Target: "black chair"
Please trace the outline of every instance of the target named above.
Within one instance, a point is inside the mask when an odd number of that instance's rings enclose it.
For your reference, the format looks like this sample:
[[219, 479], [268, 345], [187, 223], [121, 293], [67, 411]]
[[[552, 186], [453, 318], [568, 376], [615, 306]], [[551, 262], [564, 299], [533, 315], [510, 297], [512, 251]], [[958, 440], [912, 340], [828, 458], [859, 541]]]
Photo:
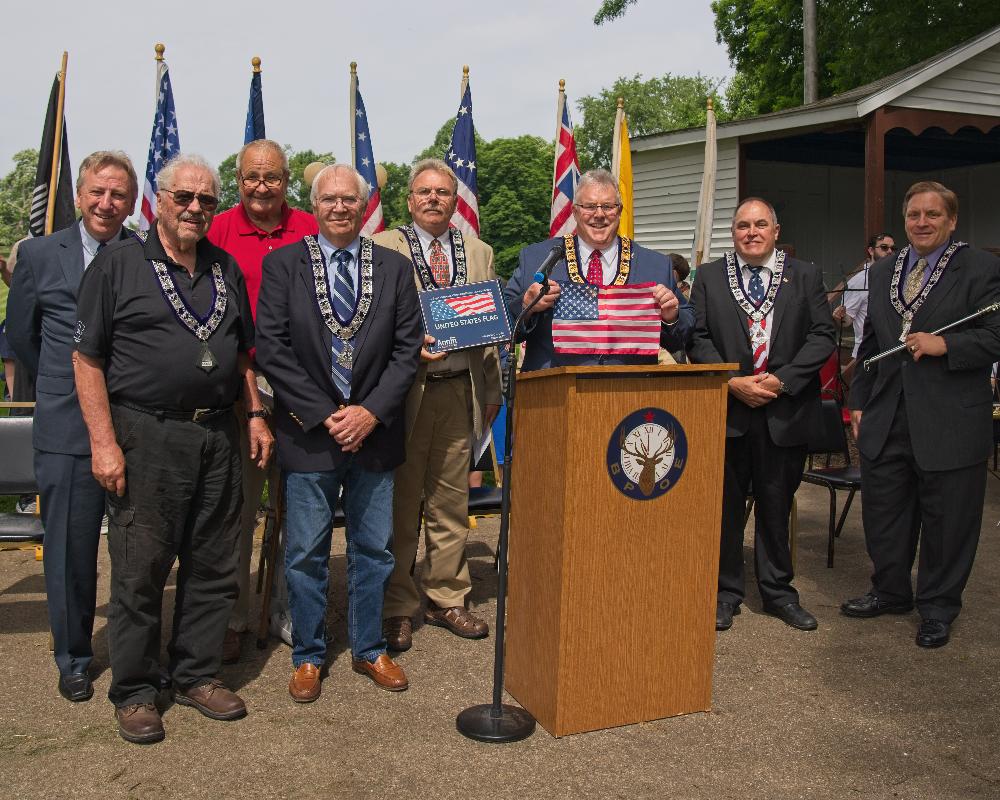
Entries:
[[[32, 444], [32, 431], [33, 417], [29, 416], [0, 417], [0, 452], [3, 456], [0, 466], [0, 495], [12, 495], [37, 494], [38, 489], [34, 473], [34, 450]], [[0, 513], [0, 542], [42, 542], [44, 533], [42, 522], [36, 511], [35, 515], [12, 512]]]
[[[839, 537], [856, 492], [862, 489], [860, 467], [852, 464], [840, 404], [835, 400], [822, 400], [822, 429], [809, 445], [810, 463], [802, 478], [803, 482], [826, 487], [830, 495], [829, 530], [827, 568], [833, 567], [835, 538]], [[838, 521], [837, 512], [837, 491], [848, 491], [846, 502]], [[826, 453], [826, 467], [813, 467], [814, 456]], [[831, 467], [832, 455], [841, 455], [845, 460], [845, 467]]]

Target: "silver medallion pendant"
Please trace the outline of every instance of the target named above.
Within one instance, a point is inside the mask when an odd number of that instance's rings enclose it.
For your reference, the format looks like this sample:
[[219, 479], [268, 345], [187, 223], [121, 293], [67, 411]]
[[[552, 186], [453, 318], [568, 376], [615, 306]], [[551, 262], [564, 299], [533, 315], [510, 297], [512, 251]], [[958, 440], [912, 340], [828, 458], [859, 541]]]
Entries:
[[911, 329], [913, 314], [907, 311], [903, 316], [902, 330], [899, 339], [900, 342], [904, 342], [909, 334]]
[[767, 343], [767, 335], [762, 323], [762, 321], [757, 321], [751, 320], [750, 329], [751, 344], [754, 349]]
[[344, 341], [342, 351], [337, 359], [338, 364], [346, 369], [352, 369], [354, 348], [350, 342]]
[[218, 366], [218, 363], [206, 342], [202, 342], [198, 358], [198, 367], [208, 373], [209, 373]]

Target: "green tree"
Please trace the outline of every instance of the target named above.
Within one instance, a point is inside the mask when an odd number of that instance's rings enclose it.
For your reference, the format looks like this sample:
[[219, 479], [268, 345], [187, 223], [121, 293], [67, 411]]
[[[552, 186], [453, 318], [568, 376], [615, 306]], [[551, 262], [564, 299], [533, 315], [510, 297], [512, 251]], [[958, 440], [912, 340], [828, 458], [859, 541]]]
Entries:
[[624, 15], [629, 6], [637, 4], [637, 0], [604, 0], [601, 5], [594, 18], [594, 24], [598, 26], [606, 22], [619, 18]]
[[407, 223], [410, 221], [407, 204], [408, 186], [410, 170], [410, 165], [390, 162], [383, 162], [383, 166], [386, 170], [387, 178], [385, 185], [381, 190], [381, 198], [386, 228], [394, 228]]
[[38, 151], [34, 149], [25, 149], [14, 154], [13, 158], [14, 168], [0, 180], [0, 253], [7, 253], [15, 242], [27, 234], [31, 202], [38, 157]]
[[[312, 150], [294, 151], [290, 145], [283, 145], [288, 158], [290, 175], [287, 196], [289, 206], [312, 212], [312, 208], [309, 199], [310, 187], [303, 181], [303, 172], [306, 166], [313, 162], [332, 164], [335, 160], [332, 153], [317, 153]], [[236, 181], [236, 163], [237, 153], [233, 153], [220, 163], [219, 168], [221, 184], [219, 209], [228, 209], [239, 203], [239, 194]]]
[[700, 75], [690, 76], [676, 76], [667, 74], [644, 81], [640, 75], [618, 78], [612, 87], [604, 89], [597, 95], [581, 97], [577, 104], [582, 114], [582, 123], [575, 128], [575, 137], [582, 170], [598, 167], [609, 168], [611, 160], [613, 133], [618, 97], [623, 97], [630, 137], [705, 125], [706, 116], [706, 98], [712, 96], [718, 121], [724, 121], [732, 117], [727, 108], [727, 103], [722, 93], [724, 81]]

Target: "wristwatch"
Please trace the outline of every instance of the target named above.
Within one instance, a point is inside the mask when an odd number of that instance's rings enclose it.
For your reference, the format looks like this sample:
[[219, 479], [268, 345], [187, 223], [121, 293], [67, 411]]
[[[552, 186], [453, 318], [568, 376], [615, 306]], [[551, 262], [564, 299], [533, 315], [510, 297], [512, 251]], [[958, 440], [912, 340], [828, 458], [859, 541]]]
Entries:
[[785, 383], [779, 379], [779, 383], [778, 392], [779, 395], [785, 395], [790, 393]]
[[260, 408], [262, 409], [248, 411], [246, 414], [248, 420], [255, 418], [266, 418], [270, 415], [266, 408]]

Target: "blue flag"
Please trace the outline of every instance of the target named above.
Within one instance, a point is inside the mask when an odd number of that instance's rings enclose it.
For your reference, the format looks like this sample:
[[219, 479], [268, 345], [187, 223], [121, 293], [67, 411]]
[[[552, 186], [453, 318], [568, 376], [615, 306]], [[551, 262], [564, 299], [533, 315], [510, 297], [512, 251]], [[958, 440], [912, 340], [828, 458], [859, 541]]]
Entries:
[[263, 105], [261, 76], [260, 72], [254, 72], [251, 81], [248, 108], [246, 120], [244, 144], [257, 140], [266, 138]]

